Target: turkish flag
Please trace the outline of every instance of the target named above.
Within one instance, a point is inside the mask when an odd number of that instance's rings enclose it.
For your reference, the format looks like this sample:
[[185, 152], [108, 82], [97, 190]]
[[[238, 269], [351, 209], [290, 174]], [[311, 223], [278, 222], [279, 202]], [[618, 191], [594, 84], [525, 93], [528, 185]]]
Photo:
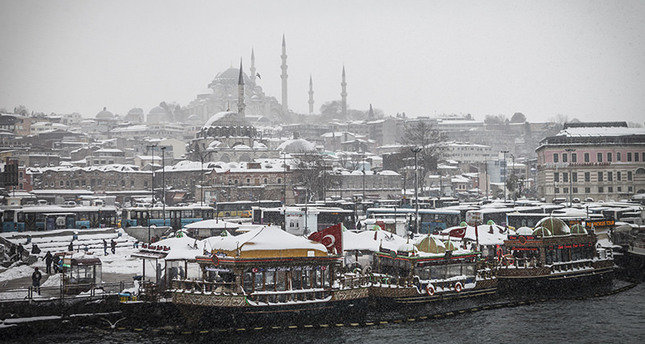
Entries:
[[460, 227], [450, 230], [449, 235], [449, 236], [454, 237], [460, 238], [464, 238], [466, 234], [466, 227]]
[[343, 251], [342, 246], [342, 226], [340, 223], [311, 234], [308, 238], [310, 240], [322, 243], [327, 248], [330, 253], [338, 254], [342, 254]]

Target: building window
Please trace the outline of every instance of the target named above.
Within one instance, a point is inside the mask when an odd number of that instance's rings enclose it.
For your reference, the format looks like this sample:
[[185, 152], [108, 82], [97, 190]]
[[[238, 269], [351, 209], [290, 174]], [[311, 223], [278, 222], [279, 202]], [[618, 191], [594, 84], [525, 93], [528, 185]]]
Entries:
[[585, 172], [584, 175], [585, 182], [590, 182], [590, 172]]
[[556, 172], [554, 174], [554, 180], [555, 182], [559, 182], [559, 174], [560, 173]]
[[634, 152], [634, 160], [635, 162], [639, 162], [640, 161], [639, 157], [641, 156], [636, 152], [635, 154]]
[[617, 188], [617, 192], [622, 192], [622, 187], [618, 186]]
[[608, 187], [608, 193], [613, 193], [613, 187], [609, 186], [611, 187]]
[[603, 161], [602, 157], [602, 153], [597, 153], [597, 162], [601, 162]]
[[250, 178], [247, 178], [246, 181], [247, 184], [250, 184], [250, 180], [251, 182]]
[[627, 161], [630, 162], [632, 161], [632, 154], [633, 153], [629, 152], [627, 154]]
[[573, 188], [573, 193], [577, 194], [578, 192], [578, 188], [576, 187]]
[[589, 161], [590, 163], [590, 158], [589, 153], [584, 153], [584, 162], [588, 163]]
[[603, 172], [598, 172], [597, 175], [597, 181], [599, 182], [603, 181]]
[[617, 171], [616, 174], [617, 180], [620, 181], [622, 180], [621, 171]]
[[573, 163], [577, 163], [577, 153], [572, 153], [571, 156], [571, 162]]
[[621, 152], [617, 152], [616, 155], [616, 159], [617, 161], [621, 161]]
[[574, 172], [571, 174], [572, 182], [577, 182], [577, 178], [578, 180], [577, 175], [578, 175], [577, 172]]
[[563, 193], [568, 194], [569, 193], [569, 189], [565, 187], [564, 189], [563, 187]]
[[264, 178], [264, 184], [267, 184], [268, 182], [267, 178]]
[[632, 171], [628, 171], [627, 174], [627, 180], [630, 181], [632, 180]]
[[554, 153], [553, 156], [553, 161], [554, 163], [558, 163], [559, 161], [559, 155], [556, 153]]
[[642, 159], [640, 160], [645, 161], [645, 152], [642, 152]]
[[613, 161], [612, 157], [612, 153], [607, 153], [607, 160], [608, 162], [612, 162]]
[[568, 162], [568, 155], [565, 153], [563, 153], [562, 156], [562, 162]]
[[560, 188], [555, 188], [555, 194], [558, 194], [560, 190], [558, 189]]
[[563, 182], [568, 182], [568, 173], [563, 173], [562, 178], [563, 176]]
[[590, 193], [590, 187], [585, 187], [585, 193], [588, 194]]
[[632, 190], [632, 186], [629, 186], [628, 188], [628, 192], [630, 192], [631, 193], [633, 189]]
[[608, 173], [607, 171], [607, 180], [609, 181], [613, 181], [613, 172], [609, 171]]
[[604, 189], [601, 185], [600, 187], [599, 185], [598, 190], [599, 193], [603, 193], [604, 191]]
[[282, 179], [280, 178], [278, 178], [277, 181], [278, 184], [282, 183]]

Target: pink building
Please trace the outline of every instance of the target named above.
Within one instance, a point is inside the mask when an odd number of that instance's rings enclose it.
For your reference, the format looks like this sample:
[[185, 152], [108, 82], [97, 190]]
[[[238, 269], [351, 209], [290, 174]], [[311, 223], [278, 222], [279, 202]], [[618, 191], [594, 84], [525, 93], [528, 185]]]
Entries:
[[645, 193], [645, 128], [628, 128], [626, 122], [602, 122], [598, 123], [567, 123], [561, 132], [554, 136], [543, 139], [536, 151], [538, 159], [538, 195], [551, 202], [554, 198], [573, 199], [577, 198], [583, 201], [588, 198], [596, 200], [616, 200], [627, 199], [638, 193]]

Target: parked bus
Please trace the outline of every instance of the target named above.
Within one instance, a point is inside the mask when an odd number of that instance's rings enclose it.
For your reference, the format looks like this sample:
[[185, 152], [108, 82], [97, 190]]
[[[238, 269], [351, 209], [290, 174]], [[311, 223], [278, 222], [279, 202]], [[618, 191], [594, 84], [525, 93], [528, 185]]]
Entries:
[[[419, 216], [420, 226], [419, 233], [425, 234], [429, 233], [436, 233], [446, 228], [459, 225], [464, 220], [464, 216], [461, 210], [453, 209], [419, 209]], [[413, 223], [415, 214], [415, 209], [411, 208], [369, 208], [366, 214], [368, 218], [381, 219], [407, 217], [409, 221]]]
[[164, 215], [164, 208], [160, 204], [153, 207], [132, 207], [124, 208], [122, 212], [122, 227], [125, 228], [133, 226], [169, 226], [176, 230], [183, 228], [186, 225], [195, 222], [214, 218], [215, 210], [209, 206], [192, 205], [184, 206], [166, 206]]
[[246, 201], [224, 202], [216, 202], [214, 206], [217, 212], [215, 217], [233, 217], [250, 218], [252, 215], [252, 207], [256, 206], [263, 207], [278, 207], [282, 205], [281, 201], [267, 200], [260, 200], [258, 201]]
[[268, 208], [253, 207], [253, 224], [270, 224], [279, 226], [292, 234], [304, 234], [304, 232], [311, 232], [323, 229], [336, 224], [341, 223], [348, 229], [354, 229], [356, 222], [353, 211], [337, 208], [293, 206], [288, 207]]
[[26, 206], [18, 208], [5, 208], [2, 212], [2, 231], [38, 231], [60, 229], [82, 229], [106, 227], [113, 227], [117, 225], [117, 214], [116, 207], [112, 206], [71, 206], [49, 205], [40, 205], [38, 206]]

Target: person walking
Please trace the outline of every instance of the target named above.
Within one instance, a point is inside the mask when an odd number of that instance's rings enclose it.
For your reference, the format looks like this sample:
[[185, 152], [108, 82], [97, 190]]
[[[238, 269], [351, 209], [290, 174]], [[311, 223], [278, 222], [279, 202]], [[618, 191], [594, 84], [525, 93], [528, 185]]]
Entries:
[[24, 250], [24, 246], [23, 248], [22, 244], [19, 244], [17, 248], [17, 259], [15, 260], [19, 261], [22, 260]]
[[51, 266], [53, 261], [53, 257], [50, 252], [51, 251], [47, 251], [46, 255], [43, 258], [46, 264], [46, 272], [47, 274], [51, 274]]
[[106, 256], [108, 255], [107, 248], [107, 243], [105, 239], [102, 239], [104, 251], [104, 255]]
[[61, 271], [59, 271], [59, 267], [60, 257], [58, 255], [54, 255], [53, 257], [52, 264], [53, 262], [54, 273], [57, 273]]
[[32, 275], [32, 285], [39, 295], [41, 294], [40, 291], [40, 282], [42, 278], [42, 275], [39, 270], [38, 267], [35, 267], [35, 269]]
[[68, 246], [68, 251], [72, 252], [73, 250], [73, 242], [72, 240]]
[[116, 243], [113, 238], [111, 241], [111, 250], [112, 254], [115, 254], [116, 244]]

